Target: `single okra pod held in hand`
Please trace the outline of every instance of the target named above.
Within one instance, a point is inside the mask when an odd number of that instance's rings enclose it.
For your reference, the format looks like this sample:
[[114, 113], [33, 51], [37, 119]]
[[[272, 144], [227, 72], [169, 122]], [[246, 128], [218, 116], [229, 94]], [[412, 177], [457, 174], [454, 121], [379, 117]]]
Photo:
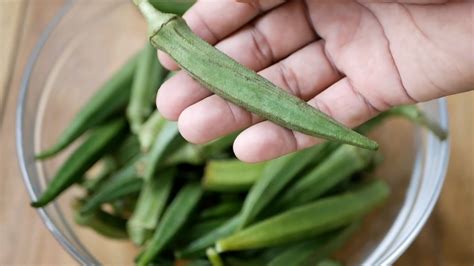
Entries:
[[221, 52], [198, 37], [191, 31], [183, 19], [175, 15], [162, 13], [154, 8], [147, 0], [134, 0], [136, 4], [148, 21], [151, 43], [157, 48], [167, 53], [189, 74], [204, 86], [214, 93], [235, 104], [243, 107], [249, 111], [284, 127], [310, 135], [342, 142], [370, 149], [378, 149], [378, 144], [337, 122], [328, 116], [307, 104], [306, 102], [276, 86], [253, 71], [245, 67]]

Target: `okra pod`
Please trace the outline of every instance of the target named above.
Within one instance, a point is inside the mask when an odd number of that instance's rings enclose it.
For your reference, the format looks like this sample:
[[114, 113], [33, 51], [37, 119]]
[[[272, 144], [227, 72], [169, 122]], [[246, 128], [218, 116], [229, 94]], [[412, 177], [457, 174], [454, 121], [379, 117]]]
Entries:
[[360, 221], [357, 221], [344, 228], [321, 236], [314, 239], [305, 241], [301, 243], [295, 244], [291, 247], [288, 248], [277, 256], [272, 259], [268, 264], [268, 266], [295, 266], [316, 265], [324, 259], [343, 246], [344, 244], [360, 226]]
[[341, 145], [324, 160], [311, 171], [297, 180], [295, 184], [286, 189], [283, 195], [276, 204], [279, 208], [283, 209], [300, 205], [311, 201], [318, 198], [326, 192], [342, 182], [356, 172], [366, 168], [371, 162], [375, 152], [347, 145]]
[[80, 225], [88, 227], [100, 234], [107, 237], [117, 239], [124, 239], [128, 237], [127, 233], [125, 228], [126, 220], [120, 217], [115, 216], [101, 210], [98, 211], [91, 214], [83, 215], [79, 211], [81, 204], [76, 202], [73, 207], [75, 209], [74, 218], [75, 222]]
[[339, 144], [331, 142], [327, 142], [320, 145], [291, 154], [285, 156], [271, 161], [267, 163], [263, 175], [252, 187], [246, 197], [243, 205], [241, 223], [239, 228], [243, 228], [252, 222], [264, 209], [268, 204], [272, 202], [279, 193], [284, 189], [286, 185], [296, 177], [299, 172], [311, 162], [318, 162]]
[[243, 250], [268, 247], [307, 239], [338, 228], [348, 224], [364, 215], [381, 203], [387, 198], [389, 191], [388, 186], [380, 180], [376, 180], [367, 184], [356, 190], [348, 192], [344, 194], [326, 198], [290, 210], [257, 223], [226, 238], [217, 241], [216, 246], [216, 251], [221, 252]]
[[144, 180], [134, 175], [125, 178], [115, 179], [101, 187], [101, 189], [91, 196], [84, 204], [80, 210], [81, 214], [89, 214], [94, 212], [100, 208], [102, 204], [109, 202], [140, 192]]
[[218, 218], [209, 219], [205, 221], [190, 225], [191, 227], [188, 229], [182, 232], [182, 236], [178, 238], [180, 241], [184, 243], [188, 243], [205, 235], [217, 228], [223, 225], [228, 219], [228, 217], [216, 217]]
[[219, 255], [216, 251], [216, 250], [212, 248], [208, 248], [206, 251], [206, 254], [208, 259], [211, 263], [212, 266], [224, 266], [223, 262]]
[[173, 13], [177, 15], [181, 15], [185, 13], [196, 1], [197, 0], [150, 0], [150, 3], [157, 9], [163, 12], [169, 13]]
[[249, 111], [284, 127], [310, 135], [323, 138], [346, 143], [370, 149], [378, 149], [378, 144], [364, 136], [344, 126], [320, 111], [310, 106], [306, 102], [276, 86], [253, 71], [245, 67], [196, 36], [189, 28], [183, 19], [178, 16], [170, 14], [165, 14], [157, 10], [146, 0], [134, 0], [142, 13], [148, 21], [151, 43], [157, 48], [167, 53], [189, 74], [212, 92], [237, 105], [241, 106]]
[[128, 106], [127, 107], [126, 114], [132, 131], [136, 134], [152, 111], [152, 100], [156, 93], [157, 88], [162, 81], [167, 72], [160, 64], [156, 56], [156, 49], [148, 43], [145, 48], [141, 51], [135, 70], [134, 77], [131, 88], [131, 94]]
[[231, 192], [246, 191], [261, 177], [265, 164], [266, 163], [259, 163], [251, 164], [242, 162], [236, 159], [232, 159], [228, 160], [209, 160], [206, 165], [202, 183], [205, 190], [223, 192]]
[[[98, 162], [101, 168], [99, 173], [93, 177], [89, 177], [89, 173], [87, 173], [83, 180], [80, 183], [81, 186], [85, 188], [86, 191], [90, 194], [94, 193], [100, 188], [102, 184], [108, 180], [108, 179], [117, 168], [117, 163], [113, 157], [109, 156], [105, 156]], [[91, 167], [94, 168], [95, 166]]]
[[140, 245], [145, 242], [155, 228], [161, 215], [164, 210], [173, 185], [173, 178], [175, 174], [175, 169], [171, 168], [144, 182], [143, 187], [141, 191], [134, 211], [127, 225], [127, 228], [131, 239], [135, 244]]
[[124, 120], [120, 119], [104, 125], [94, 130], [94, 132], [88, 137], [86, 141], [79, 146], [67, 159], [57, 172], [53, 179], [48, 185], [46, 189], [37, 201], [33, 202], [31, 205], [36, 208], [45, 206], [59, 195], [66, 189], [83, 177], [86, 171], [100, 159], [107, 151], [111, 146], [115, 144], [125, 130], [126, 124]]
[[198, 183], [190, 183], [181, 188], [180, 190], [169, 206], [166, 210], [154, 233], [143, 254], [138, 261], [138, 265], [146, 265], [165, 248], [168, 243], [175, 237], [177, 233], [185, 223], [200, 199], [202, 195], [203, 191]]
[[161, 165], [169, 154], [182, 146], [186, 143], [184, 139], [180, 136], [176, 122], [172, 122], [166, 121], [165, 125], [164, 125], [156, 139], [149, 153], [149, 158], [147, 166], [145, 170], [144, 176], [145, 180], [150, 180], [156, 175], [160, 165]]
[[103, 85], [91, 99], [82, 107], [59, 137], [58, 141], [50, 148], [36, 155], [36, 159], [44, 159], [56, 155], [89, 129], [99, 125], [110, 117], [126, 107], [130, 96], [130, 89], [136, 64], [138, 59], [138, 55], [136, 55], [131, 59]]
[[216, 241], [220, 239], [228, 236], [232, 234], [237, 228], [240, 223], [240, 216], [236, 215], [225, 223], [224, 224], [196, 240], [193, 241], [187, 246], [183, 249], [175, 252], [175, 256], [178, 258], [187, 258], [202, 255], [208, 247], [211, 247]]
[[234, 215], [238, 213], [242, 206], [241, 202], [235, 201], [229, 201], [227, 202], [223, 202], [215, 206], [205, 209], [200, 213], [199, 218], [201, 219], [205, 219], [219, 217], [231, 215]]
[[134, 134], [129, 134], [121, 144], [113, 151], [111, 155], [114, 157], [118, 166], [122, 166], [128, 164], [129, 161], [133, 160], [133, 158], [138, 156], [140, 153], [140, 149], [138, 140], [137, 136], [133, 135]]
[[153, 144], [159, 134], [160, 130], [164, 127], [166, 121], [157, 110], [155, 110], [138, 132], [138, 138], [142, 152], [148, 152], [150, 148]]

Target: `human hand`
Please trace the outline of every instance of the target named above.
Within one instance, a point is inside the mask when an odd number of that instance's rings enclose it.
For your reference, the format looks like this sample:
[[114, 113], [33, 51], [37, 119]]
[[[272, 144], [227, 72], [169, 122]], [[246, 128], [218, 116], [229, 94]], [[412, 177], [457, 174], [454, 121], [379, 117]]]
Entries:
[[[254, 70], [280, 87], [296, 95], [349, 127], [354, 127], [366, 121], [380, 112], [394, 106], [425, 101], [456, 93], [471, 90], [474, 86], [474, 1], [459, 2], [416, 0], [397, 1], [397, 3], [383, 3], [371, 1], [338, 1], [296, 0], [292, 1], [276, 0], [255, 0], [250, 4], [227, 0], [198, 1], [184, 16], [191, 29], [199, 36], [244, 65]], [[254, 162], [270, 159], [316, 144], [319, 139], [289, 130], [262, 119], [208, 91], [182, 71], [162, 85], [157, 95], [157, 105], [161, 114], [168, 119], [177, 120], [181, 134], [190, 142], [203, 143], [244, 128], [234, 143], [234, 151], [237, 157], [243, 161]], [[175, 70], [177, 66], [168, 56], [159, 53], [160, 60], [165, 67]]]

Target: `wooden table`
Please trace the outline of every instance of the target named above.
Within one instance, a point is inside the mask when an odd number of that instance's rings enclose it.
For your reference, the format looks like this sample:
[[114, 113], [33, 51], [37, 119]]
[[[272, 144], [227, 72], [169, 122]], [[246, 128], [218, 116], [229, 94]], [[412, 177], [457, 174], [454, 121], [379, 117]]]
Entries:
[[[29, 199], [23, 184], [16, 160], [14, 121], [15, 110], [21, 77], [28, 57], [38, 38], [47, 23], [63, 4], [63, 0], [0, 0], [0, 118], [0, 177], [0, 265], [64, 264], [77, 264], [56, 241], [42, 223], [34, 210], [29, 207]], [[440, 199], [430, 219], [420, 235], [399, 261], [399, 265], [474, 265], [474, 108], [474, 92], [465, 94], [449, 97], [450, 125], [452, 144], [451, 160], [445, 185]]]

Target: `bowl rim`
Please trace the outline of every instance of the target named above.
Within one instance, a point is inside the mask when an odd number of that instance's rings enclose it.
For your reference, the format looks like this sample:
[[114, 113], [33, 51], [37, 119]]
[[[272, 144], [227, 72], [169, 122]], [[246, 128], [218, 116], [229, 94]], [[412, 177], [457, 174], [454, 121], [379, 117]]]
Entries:
[[[32, 50], [24, 70], [20, 86], [19, 96], [18, 97], [16, 111], [16, 125], [15, 130], [16, 134], [16, 146], [18, 162], [22, 176], [23, 181], [27, 190], [31, 200], [37, 200], [35, 192], [28, 178], [29, 177], [26, 165], [26, 157], [24, 152], [23, 133], [23, 123], [22, 123], [24, 115], [26, 98], [31, 75], [41, 52], [48, 40], [51, 34], [62, 20], [62, 19], [72, 8], [74, 6], [75, 0], [67, 0], [59, 10], [48, 23], [40, 36]], [[43, 223], [64, 249], [78, 262], [83, 265], [91, 262], [84, 260], [83, 256], [76, 251], [76, 247], [67, 239], [64, 236], [62, 232], [58, 230], [51, 219], [42, 207], [36, 210]]]
[[[67, 0], [64, 4], [48, 23], [38, 39], [34, 47], [31, 52], [23, 73], [17, 102], [15, 123], [16, 147], [18, 162], [24, 183], [31, 200], [36, 200], [36, 195], [33, 186], [29, 180], [29, 176], [26, 164], [26, 156], [24, 152], [23, 131], [23, 120], [25, 113], [25, 104], [31, 75], [40, 55], [50, 36], [64, 17], [73, 7], [77, 0]], [[434, 185], [434, 190], [423, 213], [420, 216], [418, 222], [402, 241], [396, 246], [392, 253], [387, 256], [383, 256], [383, 265], [389, 265], [394, 263], [406, 250], [418, 235], [431, 214], [433, 209], [437, 202], [442, 189], [449, 162], [450, 152], [450, 141], [449, 136], [442, 144], [442, 149], [443, 153], [441, 158], [444, 162], [440, 167], [439, 172], [440, 176], [435, 180], [439, 181]], [[60, 244], [76, 261], [84, 265], [90, 263], [77, 249], [64, 235], [55, 225], [43, 208], [36, 209], [36, 210], [44, 224], [51, 233]], [[447, 108], [447, 102], [445, 98], [437, 99], [441, 109], [446, 111], [441, 113], [441, 123], [443, 127], [447, 127], [449, 123]], [[91, 254], [87, 254], [91, 258], [95, 258]], [[88, 253], [86, 248], [82, 247], [84, 251]], [[95, 261], [94, 264], [100, 264], [100, 262]], [[75, 241], [80, 244], [80, 241]]]

